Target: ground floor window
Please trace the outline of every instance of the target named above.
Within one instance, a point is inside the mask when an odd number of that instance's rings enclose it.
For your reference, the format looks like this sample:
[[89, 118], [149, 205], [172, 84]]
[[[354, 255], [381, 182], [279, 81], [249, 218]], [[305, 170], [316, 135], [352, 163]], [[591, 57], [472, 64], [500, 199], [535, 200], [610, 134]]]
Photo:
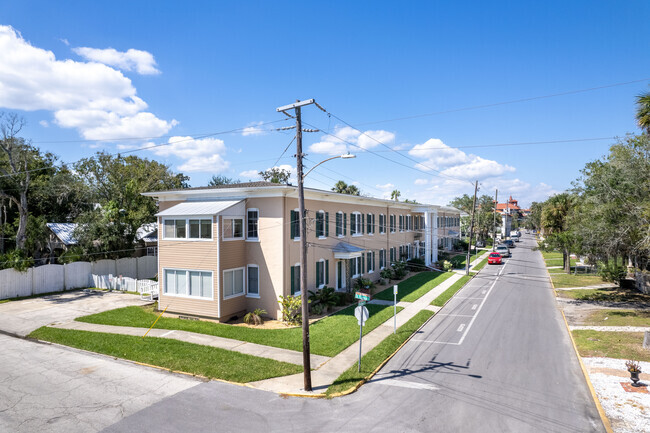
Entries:
[[383, 249], [382, 248], [379, 252], [379, 267], [380, 269], [384, 269], [386, 265], [386, 251]]
[[300, 265], [298, 264], [296, 265], [291, 267], [290, 270], [291, 293], [291, 295], [295, 295], [298, 292], [300, 292]]
[[259, 267], [256, 265], [248, 265], [247, 270], [247, 292], [249, 296], [259, 296]]
[[354, 278], [358, 277], [362, 275], [362, 259], [361, 257], [357, 257], [352, 259], [351, 260], [352, 277]]
[[211, 298], [213, 293], [212, 272], [204, 271], [180, 270], [166, 269], [164, 272], [163, 293], [169, 295], [186, 296], [204, 298]]
[[369, 273], [374, 272], [375, 266], [374, 267], [375, 259], [375, 252], [373, 251], [369, 251], [366, 253], [367, 263], [367, 272]]
[[225, 270], [223, 273], [223, 288], [224, 298], [232, 297], [242, 295], [244, 292], [244, 268], [238, 268], [236, 269]]

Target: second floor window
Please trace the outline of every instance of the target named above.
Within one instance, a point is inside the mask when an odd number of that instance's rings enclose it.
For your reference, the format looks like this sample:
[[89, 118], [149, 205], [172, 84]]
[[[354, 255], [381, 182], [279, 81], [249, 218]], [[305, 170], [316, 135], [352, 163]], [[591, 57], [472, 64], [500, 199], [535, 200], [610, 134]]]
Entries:
[[223, 239], [243, 239], [243, 218], [223, 218]]
[[350, 216], [350, 234], [353, 235], [358, 235], [362, 234], [362, 223], [361, 214], [357, 213], [352, 213]]
[[[329, 213], [327, 212], [320, 211], [316, 213], [316, 237], [325, 237], [329, 236]], [[338, 236], [338, 230], [337, 233]]]
[[390, 231], [391, 233], [395, 232], [396, 228], [396, 218], [394, 214], [391, 214], [390, 217]]
[[257, 209], [249, 209], [247, 213], [247, 239], [258, 239], [258, 227], [259, 213]]
[[386, 229], [386, 224], [385, 215], [381, 214], [379, 216], [379, 233], [381, 234], [385, 233]]
[[212, 239], [212, 219], [165, 219], [163, 233], [165, 239]]

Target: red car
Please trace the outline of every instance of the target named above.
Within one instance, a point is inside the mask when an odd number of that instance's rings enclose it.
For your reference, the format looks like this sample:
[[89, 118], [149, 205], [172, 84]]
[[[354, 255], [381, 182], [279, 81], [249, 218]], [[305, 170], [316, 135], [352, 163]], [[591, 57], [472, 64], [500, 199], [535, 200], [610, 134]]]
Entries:
[[488, 264], [502, 264], [502, 258], [500, 254], [501, 253], [493, 252], [489, 254], [488, 259]]

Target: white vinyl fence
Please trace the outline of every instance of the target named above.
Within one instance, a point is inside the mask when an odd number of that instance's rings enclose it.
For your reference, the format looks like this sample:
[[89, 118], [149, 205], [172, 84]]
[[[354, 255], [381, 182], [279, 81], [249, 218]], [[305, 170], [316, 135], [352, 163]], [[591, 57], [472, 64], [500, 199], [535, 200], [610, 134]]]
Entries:
[[[109, 289], [143, 292], [147, 292], [150, 281], [145, 279], [156, 277], [157, 271], [157, 256], [145, 256], [136, 258], [127, 258], [115, 260], [102, 260], [95, 262], [76, 262], [64, 265], [47, 265], [31, 268], [24, 272], [20, 272], [13, 269], [0, 270], [0, 300], [17, 297], [21, 297], [80, 288], [93, 287]], [[139, 284], [139, 280], [145, 281]]]

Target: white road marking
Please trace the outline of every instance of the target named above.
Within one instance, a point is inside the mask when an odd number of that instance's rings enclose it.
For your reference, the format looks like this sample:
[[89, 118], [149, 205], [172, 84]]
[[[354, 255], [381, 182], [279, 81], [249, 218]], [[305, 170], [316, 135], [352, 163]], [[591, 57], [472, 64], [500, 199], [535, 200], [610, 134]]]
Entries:
[[482, 290], [482, 293], [483, 295], [486, 294], [487, 290]]
[[417, 339], [413, 339], [410, 341], [416, 341], [422, 343], [436, 344], [453, 345], [459, 345], [459, 343], [454, 343], [442, 341], [429, 340]]
[[497, 282], [499, 277], [503, 272], [507, 265], [507, 262], [500, 270], [497, 277], [493, 283], [488, 290], [483, 300], [477, 310], [474, 316], [470, 321], [470, 322], [458, 343], [458, 345], [461, 345], [479, 313]]
[[462, 332], [465, 327], [465, 324], [464, 323], [462, 324], [458, 327], [457, 332]]
[[476, 310], [478, 306], [478, 304], [474, 304], [471, 309], [474, 310]]
[[438, 316], [442, 316], [459, 317], [473, 317], [473, 315], [454, 314], [441, 313], [435, 315]]
[[372, 383], [384, 385], [402, 387], [407, 388], [418, 389], [435, 390], [440, 389], [433, 385], [409, 381], [400, 380], [394, 379], [379, 379], [371, 381]]
[[454, 297], [453, 296], [452, 300], [455, 299], [481, 299], [481, 300], [485, 298], [481, 297], [456, 297], [458, 296]]

